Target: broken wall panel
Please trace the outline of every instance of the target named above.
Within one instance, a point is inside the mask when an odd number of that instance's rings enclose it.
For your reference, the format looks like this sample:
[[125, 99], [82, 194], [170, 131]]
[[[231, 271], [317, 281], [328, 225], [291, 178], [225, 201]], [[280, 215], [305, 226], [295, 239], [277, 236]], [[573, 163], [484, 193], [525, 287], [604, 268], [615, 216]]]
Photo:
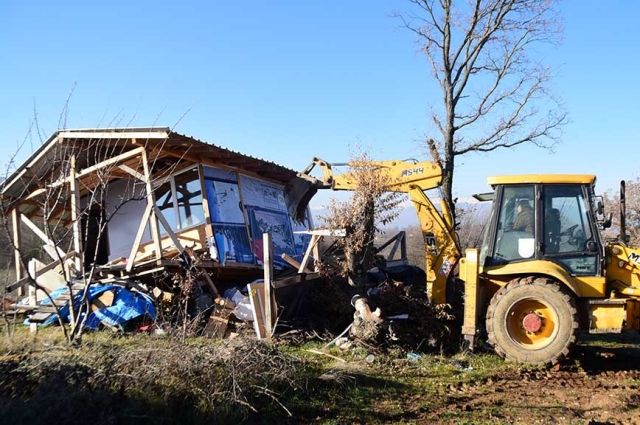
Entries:
[[242, 197], [247, 214], [253, 252], [259, 260], [263, 261], [262, 238], [263, 233], [271, 233], [275, 257], [274, 262], [275, 267], [286, 267], [286, 263], [280, 259], [283, 253], [295, 257], [301, 253], [296, 251], [291, 223], [286, 204], [283, 186], [278, 185], [240, 174], [239, 180]]
[[[110, 219], [108, 227], [108, 234], [110, 250], [109, 261], [121, 257], [128, 257], [134, 241], [133, 235], [137, 233], [147, 203], [144, 193], [144, 188], [139, 185], [134, 185], [134, 180], [124, 179], [112, 182], [109, 186], [108, 196], [106, 204], [106, 211], [107, 215]], [[141, 242], [144, 243], [151, 241], [151, 235], [148, 224]]]
[[228, 261], [249, 264], [255, 264], [255, 259], [249, 241], [246, 225], [245, 215], [242, 206], [242, 201], [236, 173], [211, 167], [204, 167], [205, 188], [213, 230], [215, 243], [219, 261], [224, 264]]

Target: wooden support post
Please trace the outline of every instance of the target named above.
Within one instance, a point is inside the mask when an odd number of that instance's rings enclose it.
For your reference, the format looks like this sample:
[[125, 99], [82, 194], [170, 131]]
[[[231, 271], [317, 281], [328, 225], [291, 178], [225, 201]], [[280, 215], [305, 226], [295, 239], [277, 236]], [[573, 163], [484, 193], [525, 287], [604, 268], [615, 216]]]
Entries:
[[[295, 269], [298, 270], [300, 269], [301, 263], [296, 260], [292, 257], [285, 253], [281, 253], [281, 258]], [[310, 272], [312, 271], [305, 267], [304, 272], [307, 273], [312, 273]]]
[[213, 236], [212, 220], [211, 220], [208, 201], [206, 189], [206, 183], [204, 177], [204, 169], [201, 163], [198, 166], [199, 179], [201, 188], [202, 204], [205, 221], [205, 233], [209, 241]]
[[156, 217], [167, 233], [171, 239], [174, 245], [179, 251], [180, 253], [184, 253], [184, 248], [182, 244], [175, 233], [158, 207], [154, 205], [153, 210]]
[[[24, 277], [23, 272], [22, 261], [20, 252], [21, 246], [21, 241], [20, 220], [19, 215], [20, 215], [17, 204], [11, 212], [13, 234], [14, 256], [15, 269], [16, 277], [16, 281], [20, 281]], [[23, 286], [18, 287], [18, 296], [23, 298], [25, 290]]]
[[[26, 216], [22, 214], [19, 214], [21, 220], [27, 227], [33, 231], [35, 235], [39, 237], [45, 244], [55, 249], [60, 256], [64, 256], [66, 254], [60, 248], [56, 246], [54, 242], [34, 223]], [[52, 259], [56, 260], [59, 258], [50, 250], [44, 249], [47, 253]]]
[[299, 269], [298, 268], [298, 273], [303, 273], [307, 266], [308, 261], [312, 251], [314, 249], [318, 242], [321, 236], [317, 235], [318, 234], [313, 234], [310, 241], [305, 253]]
[[71, 206], [71, 215], [74, 251], [76, 252], [76, 257], [74, 262], [77, 273], [83, 273], [83, 249], [80, 214], [80, 198], [78, 184], [76, 176], [76, 156], [72, 155], [70, 159], [70, 175], [69, 180], [70, 184]]
[[125, 164], [118, 165], [120, 166], [118, 167], [132, 176], [144, 182], [145, 181], [145, 176], [132, 168]]
[[[151, 179], [151, 171], [149, 167], [146, 150], [142, 149], [141, 153], [147, 194], [147, 203], [153, 207], [155, 206], [155, 196]], [[162, 256], [162, 248], [159, 230], [157, 217], [154, 211], [152, 211], [150, 222], [151, 233], [156, 253], [156, 260], [161, 260]], [[133, 141], [135, 144], [135, 139]]]
[[312, 251], [313, 259], [314, 257], [313, 271], [318, 272], [319, 272], [320, 251], [320, 241], [324, 238], [320, 237], [319, 236], [317, 243], [313, 245]]
[[273, 256], [271, 234], [269, 233], [263, 233], [263, 256], [264, 278], [264, 301], [265, 299], [264, 308], [266, 337], [267, 341], [271, 341], [273, 329], [272, 328], [272, 313], [271, 292], [273, 277]]
[[148, 222], [154, 205], [148, 203], [144, 212], [137, 232], [129, 255], [126, 267], [126, 271], [129, 272], [133, 269], [136, 255], [138, 250]]
[[[33, 285], [28, 285], [28, 301], [29, 305], [35, 309], [37, 305], [37, 288]], [[36, 261], [31, 261], [28, 266], [30, 275], [33, 277], [34, 281], [37, 279]], [[37, 333], [38, 328], [36, 323], [30, 323], [30, 333], [35, 334]]]

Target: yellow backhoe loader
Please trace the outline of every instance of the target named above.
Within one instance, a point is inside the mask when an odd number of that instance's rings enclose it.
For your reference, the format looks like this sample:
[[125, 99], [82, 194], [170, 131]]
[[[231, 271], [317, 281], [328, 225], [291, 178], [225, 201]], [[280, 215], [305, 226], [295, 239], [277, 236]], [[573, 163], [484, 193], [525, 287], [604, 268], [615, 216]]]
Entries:
[[[464, 281], [464, 321], [462, 333], [472, 346], [477, 333], [484, 323], [489, 342], [498, 354], [512, 361], [539, 364], [554, 364], [569, 353], [580, 330], [595, 333], [619, 333], [626, 330], [640, 330], [640, 250], [627, 246], [624, 215], [624, 182], [621, 186], [621, 224], [619, 240], [604, 242], [600, 230], [610, 226], [611, 218], [605, 220], [602, 199], [594, 193], [595, 175], [523, 175], [490, 177], [487, 182], [493, 189], [492, 193], [476, 195], [477, 199], [493, 202], [481, 249], [467, 249], [463, 256], [459, 245], [451, 212], [442, 199], [438, 210], [424, 191], [441, 187], [442, 167], [433, 162], [391, 160], [366, 162], [366, 167], [373, 167], [388, 179], [388, 191], [407, 193], [417, 212], [424, 239], [427, 294], [433, 303], [446, 303], [447, 286], [457, 265], [458, 277]], [[318, 189], [355, 190], [353, 170], [363, 163], [331, 164], [315, 158], [312, 162], [287, 188], [291, 212], [300, 216]], [[351, 171], [338, 174], [332, 170], [337, 166], [351, 167]], [[322, 178], [312, 177], [311, 172], [316, 166], [322, 170]]]

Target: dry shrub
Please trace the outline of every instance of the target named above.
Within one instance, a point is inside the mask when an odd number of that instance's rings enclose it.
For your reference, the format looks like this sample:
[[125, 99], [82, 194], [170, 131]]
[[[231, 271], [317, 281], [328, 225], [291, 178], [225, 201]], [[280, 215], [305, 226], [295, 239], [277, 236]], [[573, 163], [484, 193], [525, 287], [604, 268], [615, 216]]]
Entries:
[[[152, 344], [124, 351], [116, 356], [110, 355], [102, 364], [109, 363], [109, 368], [101, 369], [102, 375], [98, 378], [110, 382], [112, 370], [127, 375], [135, 376], [137, 390], [155, 395], [165, 402], [190, 403], [197, 401], [198, 405], [209, 411], [219, 410], [223, 406], [233, 406], [234, 410], [245, 412], [252, 411], [257, 412], [256, 406], [272, 403], [279, 404], [280, 391], [297, 386], [296, 372], [300, 365], [298, 361], [281, 353], [276, 349], [256, 339], [235, 338], [216, 345], [208, 344], [197, 345], [171, 344], [170, 350], [159, 352], [157, 347]], [[117, 391], [131, 390], [131, 383], [120, 380], [111, 383]]]
[[389, 186], [395, 182], [384, 171], [372, 161], [366, 153], [358, 153], [350, 162], [350, 168], [346, 176], [354, 187], [351, 199], [343, 202], [333, 200], [329, 206], [329, 212], [327, 216], [321, 217], [324, 222], [324, 227], [335, 230], [345, 229], [347, 233], [346, 237], [337, 239], [338, 248], [344, 252], [344, 256], [338, 260], [336, 268], [327, 272], [334, 273], [345, 275], [353, 271], [354, 265], [349, 259], [354, 257], [363, 262], [362, 267], [366, 272], [368, 262], [373, 258], [373, 241], [376, 233], [380, 231], [380, 227], [393, 221], [398, 215], [404, 198], [401, 194], [387, 191]]
[[207, 423], [241, 421], [258, 412], [265, 415], [288, 416], [287, 407], [279, 400], [285, 393], [303, 388], [306, 384], [303, 371], [306, 366], [300, 361], [258, 340], [237, 338], [217, 344], [201, 340], [182, 343], [173, 338], [163, 339], [136, 337], [132, 344], [123, 339], [111, 338], [102, 343], [83, 347], [78, 350], [49, 350], [42, 354], [26, 352], [0, 358], [0, 415], [5, 418], [13, 418], [16, 423], [78, 423], [88, 421], [92, 423], [138, 423], [139, 418], [155, 422], [153, 418], [176, 423]]

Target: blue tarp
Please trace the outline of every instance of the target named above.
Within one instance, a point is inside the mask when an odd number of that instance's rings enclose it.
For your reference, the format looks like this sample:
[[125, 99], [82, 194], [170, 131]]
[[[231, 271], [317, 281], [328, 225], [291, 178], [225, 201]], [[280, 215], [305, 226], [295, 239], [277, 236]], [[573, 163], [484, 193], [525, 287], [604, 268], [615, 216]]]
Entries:
[[[95, 311], [91, 312], [86, 319], [84, 327], [88, 329], [97, 329], [101, 323], [111, 326], [120, 326], [133, 319], [143, 316], [147, 316], [154, 321], [156, 314], [155, 306], [152, 298], [147, 295], [129, 290], [121, 286], [108, 284], [106, 285], [91, 285], [89, 288], [88, 299], [90, 303], [106, 291], [114, 291], [114, 300], [112, 305]], [[68, 287], [60, 287], [50, 293], [52, 299], [54, 300], [63, 294], [68, 294]], [[64, 321], [69, 322], [70, 318], [68, 304], [59, 309]], [[58, 322], [57, 315], [54, 314], [46, 320], [43, 324], [45, 326], [54, 324]], [[74, 304], [76, 309], [80, 306], [82, 296], [81, 292], [74, 297]], [[44, 305], [50, 305], [49, 299], [45, 299], [39, 304]]]

